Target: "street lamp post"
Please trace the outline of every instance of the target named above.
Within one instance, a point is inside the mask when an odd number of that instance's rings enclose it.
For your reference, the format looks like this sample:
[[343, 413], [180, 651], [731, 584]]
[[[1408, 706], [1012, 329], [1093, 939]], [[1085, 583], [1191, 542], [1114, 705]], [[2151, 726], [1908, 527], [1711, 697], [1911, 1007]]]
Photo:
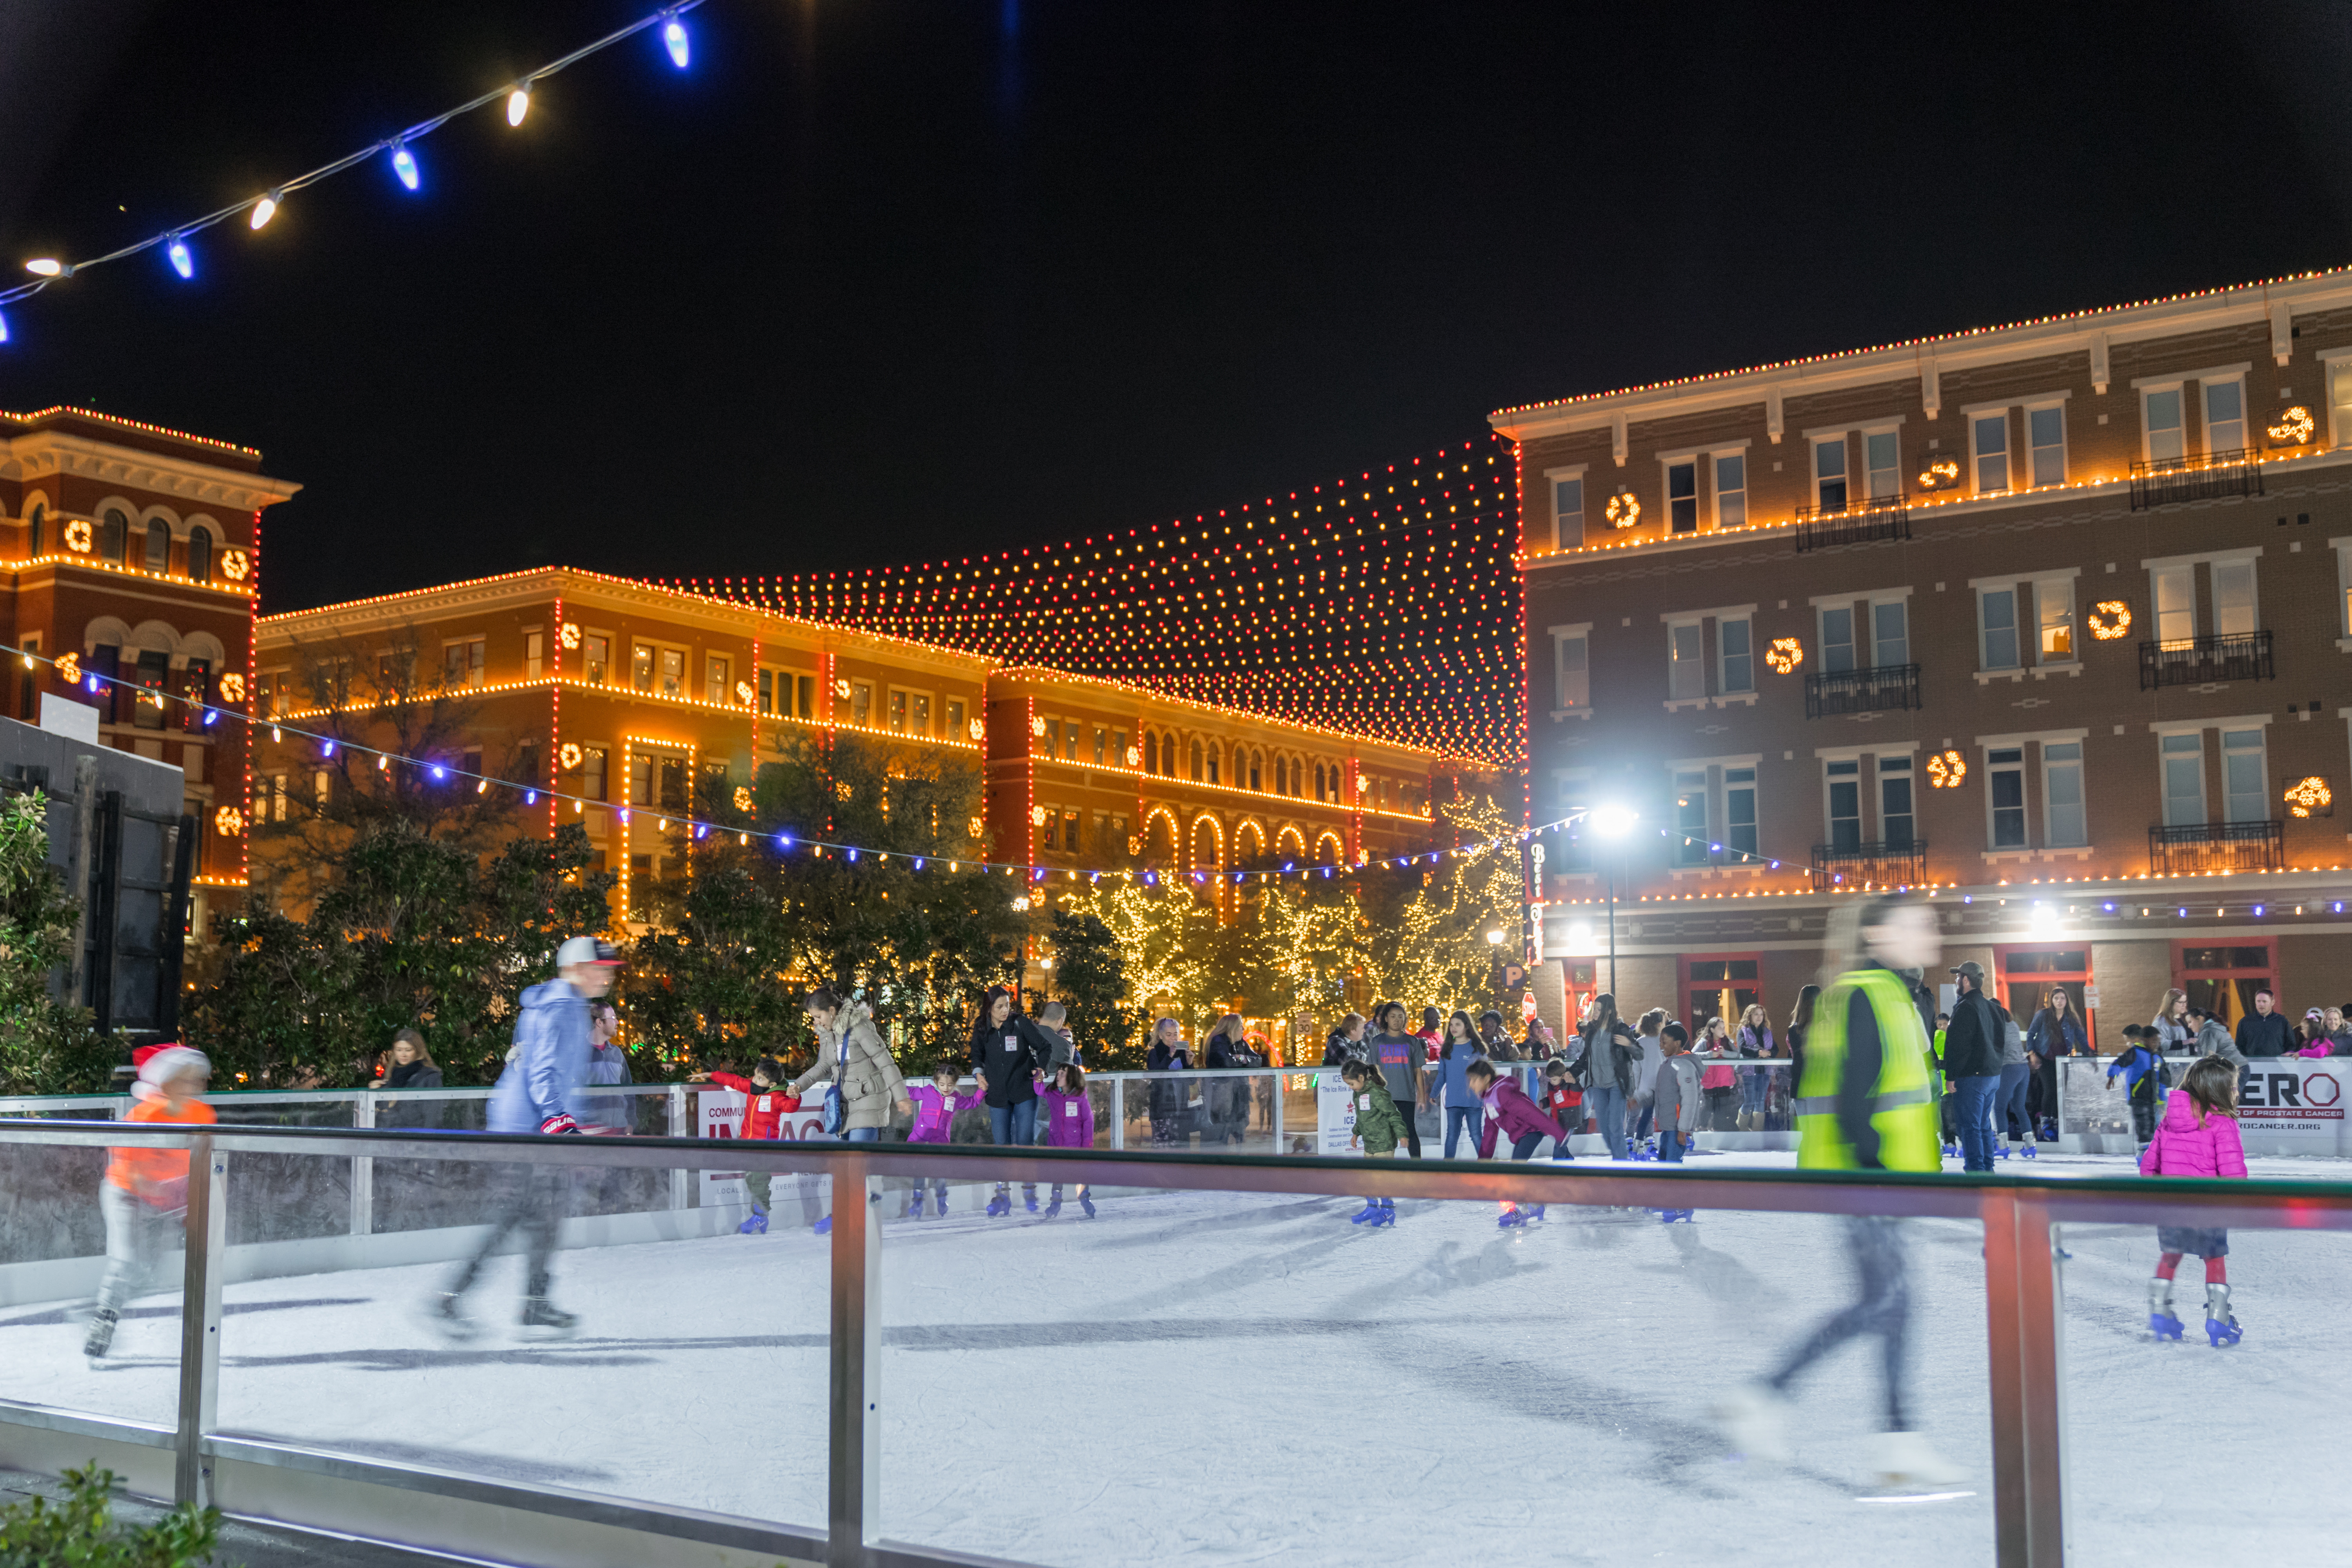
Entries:
[[[1638, 820], [1637, 813], [1621, 806], [1603, 806], [1591, 811], [1588, 822], [1595, 836], [1612, 842], [1622, 840]], [[1611, 859], [1604, 868], [1607, 900], [1609, 988], [1612, 996], [1617, 995], [1617, 978], [1615, 971], [1614, 864]]]

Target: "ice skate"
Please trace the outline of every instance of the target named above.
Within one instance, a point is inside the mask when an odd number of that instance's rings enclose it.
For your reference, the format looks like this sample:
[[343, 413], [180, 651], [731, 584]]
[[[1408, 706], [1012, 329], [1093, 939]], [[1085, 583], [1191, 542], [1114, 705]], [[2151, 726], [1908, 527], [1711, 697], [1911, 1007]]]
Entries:
[[1735, 1391], [1714, 1406], [1711, 1413], [1733, 1450], [1750, 1461], [1773, 1464], [1787, 1463], [1792, 1453], [1787, 1436], [1788, 1401], [1767, 1384], [1757, 1384]]
[[1955, 1142], [1946, 1142], [1941, 1146], [1941, 1153], [1944, 1158], [1950, 1158], [1958, 1156], [1960, 1152], [1958, 1146]]
[[1034, 1186], [1024, 1186], [1024, 1202], [1026, 1212], [1034, 1214], [1041, 1212]]
[[1377, 1222], [1381, 1212], [1377, 1200], [1368, 1199], [1365, 1207], [1351, 1218], [1351, 1224], [1361, 1225]]
[[1381, 1200], [1378, 1215], [1370, 1222], [1374, 1227], [1391, 1226], [1395, 1224], [1396, 1216], [1393, 1200]]
[[923, 1189], [919, 1187], [911, 1194], [901, 1217], [921, 1217], [924, 1214], [924, 1202], [925, 1194]]
[[2173, 1280], [2157, 1277], [2148, 1282], [2149, 1306], [2148, 1327], [2158, 1341], [2181, 1341], [2185, 1326], [2173, 1310]]
[[1058, 1194], [1052, 1197], [1044, 1211], [1044, 1216], [1050, 1219], [1058, 1216], [1063, 1205], [1063, 1199]]
[[1993, 1149], [1993, 1157], [2001, 1160], [2005, 1160], [2011, 1157], [2011, 1148], [2006, 1141], [1997, 1142]]
[[2022, 1158], [2032, 1160], [2037, 1158], [2037, 1146], [2034, 1142], [2029, 1142], [2020, 1145], [2020, 1152]]
[[1921, 1434], [1913, 1430], [1881, 1433], [1874, 1441], [1873, 1468], [1876, 1484], [1884, 1489], [1904, 1491], [1955, 1486], [1968, 1479], [1968, 1473], [1937, 1452]]
[[813, 1234], [819, 1237], [829, 1236], [833, 1223], [832, 1216], [828, 1215], [818, 1219], [812, 1227]]
[[2205, 1328], [2211, 1346], [2216, 1349], [2237, 1345], [2242, 1337], [2242, 1329], [2230, 1310], [2231, 1287], [2225, 1283], [2209, 1283], [2206, 1288], [2207, 1301]]
[[109, 1352], [118, 1321], [118, 1314], [113, 1309], [100, 1308], [94, 1313], [89, 1324], [83, 1349], [84, 1356], [94, 1362], [103, 1359]]
[[462, 1296], [454, 1292], [444, 1292], [426, 1302], [423, 1314], [426, 1322], [444, 1337], [453, 1342], [465, 1342], [478, 1337], [480, 1328], [464, 1309]]
[[740, 1235], [764, 1235], [768, 1229], [768, 1216], [763, 1213], [755, 1210], [737, 1228]]
[[534, 1340], [555, 1340], [569, 1339], [577, 1331], [579, 1320], [575, 1315], [557, 1308], [544, 1296], [526, 1298], [519, 1321], [522, 1337]]
[[1011, 1199], [1007, 1191], [1000, 1187], [986, 1206], [985, 1214], [990, 1217], [999, 1217], [1009, 1215], [1011, 1211]]
[[1497, 1224], [1500, 1228], [1513, 1228], [1524, 1226], [1529, 1218], [1527, 1213], [1514, 1206], [1506, 1208], [1498, 1216]]
[[1096, 1208], [1089, 1194], [1081, 1194], [1078, 1201], [1085, 1216], [1090, 1219], [1096, 1217]]
[[1529, 1223], [1544, 1221], [1546, 1214], [1546, 1205], [1538, 1205], [1533, 1206], [1528, 1213]]

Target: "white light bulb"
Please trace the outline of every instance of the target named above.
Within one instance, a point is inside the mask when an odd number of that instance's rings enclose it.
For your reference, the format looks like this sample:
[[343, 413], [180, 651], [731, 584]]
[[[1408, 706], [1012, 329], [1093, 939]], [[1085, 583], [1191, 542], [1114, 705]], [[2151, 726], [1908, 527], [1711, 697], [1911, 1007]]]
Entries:
[[257, 201], [251, 210], [248, 221], [250, 228], [257, 231], [268, 225], [275, 216], [280, 204], [282, 192], [272, 191]]
[[507, 117], [510, 127], [519, 127], [527, 116], [530, 103], [530, 90], [527, 85], [519, 84], [511, 89], [507, 101]]
[[663, 40], [674, 66], [680, 70], [687, 68], [689, 63], [689, 46], [688, 35], [683, 24], [673, 15], [666, 22], [662, 31]]
[[66, 270], [62, 263], [51, 258], [37, 258], [25, 262], [26, 270], [35, 275], [42, 277], [58, 277]]

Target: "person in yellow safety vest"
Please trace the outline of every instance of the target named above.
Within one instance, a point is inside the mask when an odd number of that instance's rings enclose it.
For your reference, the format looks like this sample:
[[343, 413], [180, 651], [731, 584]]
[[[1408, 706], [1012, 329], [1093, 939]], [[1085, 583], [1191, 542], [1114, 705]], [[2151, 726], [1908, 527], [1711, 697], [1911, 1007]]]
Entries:
[[[1924, 902], [1895, 896], [1858, 900], [1835, 911], [1826, 944], [1832, 975], [1816, 1008], [1794, 1106], [1800, 1134], [1799, 1168], [1820, 1171], [1938, 1172], [1942, 1166], [1927, 1034], [1911, 985], [1896, 971], [1932, 968], [1941, 953], [1935, 912]], [[1900, 1218], [1861, 1213], [1843, 1219], [1847, 1247], [1860, 1274], [1860, 1299], [1823, 1322], [1789, 1353], [1770, 1377], [1738, 1391], [1716, 1406], [1716, 1415], [1734, 1447], [1753, 1459], [1780, 1463], [1790, 1458], [1788, 1387], [1810, 1365], [1853, 1338], [1875, 1337], [1881, 1349], [1885, 1425], [1874, 1450], [1874, 1468], [1880, 1485], [1896, 1489], [1950, 1486], [1968, 1474], [1938, 1454], [1915, 1426], [1904, 1399], [1905, 1359], [1910, 1320], [1909, 1272]]]

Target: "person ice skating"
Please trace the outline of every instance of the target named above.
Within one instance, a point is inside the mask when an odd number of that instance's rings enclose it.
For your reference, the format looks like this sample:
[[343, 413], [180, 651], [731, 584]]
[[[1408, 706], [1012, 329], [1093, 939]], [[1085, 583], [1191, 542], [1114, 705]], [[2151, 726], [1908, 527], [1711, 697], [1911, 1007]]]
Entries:
[[[590, 1058], [591, 1003], [606, 994], [621, 961], [614, 947], [590, 936], [567, 938], [557, 952], [558, 975], [523, 992], [513, 1049], [488, 1102], [488, 1131], [507, 1134], [579, 1134]], [[479, 1330], [464, 1310], [464, 1300], [488, 1260], [511, 1232], [521, 1231], [527, 1247], [520, 1323], [527, 1336], [563, 1337], [577, 1330], [576, 1316], [555, 1307], [550, 1298], [551, 1261], [566, 1205], [568, 1173], [563, 1167], [520, 1163], [499, 1167], [499, 1205], [485, 1238], [428, 1311], [434, 1325], [451, 1339], [472, 1339]]]
[[1584, 1092], [1572, 1074], [1570, 1064], [1556, 1058], [1545, 1064], [1544, 1092], [1539, 1100], [1540, 1108], [1559, 1125], [1561, 1131], [1554, 1158], [1559, 1161], [1572, 1160], [1568, 1140], [1580, 1131], [1584, 1119]]
[[[748, 1079], [730, 1072], [708, 1071], [688, 1075], [688, 1083], [710, 1082], [748, 1097], [736, 1139], [774, 1141], [782, 1136], [784, 1117], [801, 1108], [799, 1094], [782, 1087], [787, 1076], [782, 1063], [769, 1056], [757, 1060]], [[744, 1174], [751, 1212], [737, 1228], [741, 1235], [766, 1234], [770, 1224], [772, 1173], [748, 1169]]]
[[[1031, 1146], [1036, 1142], [1037, 1087], [1068, 1052], [1068, 1044], [1050, 1030], [1066, 1016], [1062, 1004], [1050, 1002], [1041, 1010], [1042, 1026], [1018, 1012], [1013, 991], [1001, 985], [990, 989], [970, 1046], [970, 1064], [989, 1112], [993, 1141], [997, 1145]], [[986, 1211], [991, 1218], [1011, 1214], [1010, 1184], [999, 1182]], [[1026, 1212], [1038, 1212], [1034, 1182], [1022, 1184]]]
[[[109, 1352], [122, 1309], [144, 1288], [173, 1232], [184, 1226], [191, 1152], [142, 1143], [113, 1147], [98, 1197], [106, 1232], [106, 1266], [84, 1344], [85, 1355], [96, 1362]], [[125, 1120], [133, 1123], [208, 1125], [217, 1121], [213, 1109], [199, 1098], [207, 1089], [211, 1064], [201, 1052], [171, 1043], [135, 1051], [134, 1104]]]
[[1483, 1110], [1478, 1096], [1469, 1089], [1465, 1074], [1468, 1065], [1484, 1058], [1473, 1024], [1466, 1011], [1455, 1010], [1445, 1022], [1444, 1037], [1439, 1047], [1437, 1074], [1441, 1081], [1445, 1121], [1444, 1157], [1450, 1160], [1456, 1156], [1457, 1142], [1465, 1131], [1475, 1150], [1481, 1137]]
[[[1054, 1080], [1042, 1095], [1048, 1124], [1046, 1142], [1050, 1148], [1092, 1150], [1095, 1145], [1095, 1117], [1090, 1097], [1085, 1089], [1083, 1070], [1076, 1062], [1066, 1062], [1056, 1068]], [[1052, 1185], [1049, 1204], [1045, 1212], [1047, 1219], [1058, 1215], [1063, 1203], [1063, 1184], [1056, 1182]], [[1096, 1210], [1084, 1183], [1076, 1188], [1077, 1200], [1087, 1218], [1095, 1217]]]
[[[912, 1126], [907, 1137], [909, 1142], [945, 1144], [950, 1142], [955, 1115], [982, 1103], [977, 1089], [966, 1094], [960, 1089], [961, 1074], [957, 1063], [944, 1058], [935, 1064], [929, 1083], [908, 1086], [908, 1098], [914, 1108]], [[935, 1212], [942, 1217], [949, 1213], [948, 1184], [943, 1179], [934, 1178], [929, 1183]], [[909, 1198], [904, 1214], [916, 1217], [924, 1215], [925, 1184], [919, 1178]]]
[[2055, 1140], [2057, 1129], [2059, 1058], [2089, 1054], [2089, 1040], [2081, 1014], [2074, 1008], [2071, 994], [2062, 987], [2052, 987], [2043, 1007], [2034, 1016], [2027, 1035], [2027, 1051], [2034, 1065], [2034, 1090], [2040, 1101], [2035, 1134], [2039, 1141]]
[[1700, 1067], [1691, 1051], [1687, 1030], [1679, 1021], [1669, 1021], [1663, 1026], [1659, 1037], [1664, 1055], [1653, 1088], [1653, 1105], [1656, 1120], [1659, 1160], [1680, 1163], [1688, 1151], [1701, 1121], [1704, 1089]]
[[1619, 1017], [1614, 994], [1602, 992], [1592, 996], [1582, 1030], [1583, 1046], [1578, 1064], [1589, 1097], [1591, 1112], [1610, 1159], [1619, 1159], [1626, 1156], [1628, 1139], [1626, 1115], [1636, 1079], [1634, 1066], [1639, 1055], [1638, 1036]]
[[[1384, 1077], [1368, 1063], [1351, 1058], [1341, 1067], [1341, 1075], [1349, 1090], [1354, 1117], [1351, 1148], [1373, 1158], [1392, 1158], [1408, 1130], [1405, 1120], [1389, 1091]], [[1365, 1208], [1352, 1217], [1351, 1224], [1391, 1226], [1395, 1220], [1394, 1200], [1391, 1198], [1367, 1198]]]
[[1784, 1128], [1794, 1128], [1794, 1103], [1796, 1085], [1802, 1078], [1804, 1064], [1804, 1045], [1812, 1025], [1822, 988], [1818, 984], [1807, 984], [1800, 988], [1784, 1036], [1790, 1065], [1786, 1072], [1780, 1075], [1776, 1091], [1782, 1101], [1781, 1117]]
[[[1937, 959], [1941, 933], [1927, 905], [1895, 896], [1862, 898], [1833, 913], [1829, 951], [1843, 969], [1822, 996], [1810, 1036], [1797, 1103], [1801, 1169], [1934, 1172], [1940, 1164], [1924, 1026], [1909, 988], [1894, 971], [1931, 966]], [[1767, 1380], [1739, 1391], [1717, 1406], [1716, 1415], [1735, 1447], [1753, 1458], [1776, 1462], [1789, 1457], [1787, 1388], [1815, 1362], [1858, 1336], [1878, 1340], [1884, 1391], [1884, 1429], [1875, 1445], [1874, 1466], [1882, 1483], [1891, 1487], [1948, 1486], [1965, 1476], [1917, 1432], [1906, 1395], [1906, 1352], [1910, 1322], [1910, 1288], [1903, 1220], [1862, 1214], [1843, 1219], [1847, 1247], [1860, 1275], [1860, 1298], [1802, 1340]]]
[[[632, 1082], [625, 1048], [617, 1041], [618, 1026], [617, 1012], [607, 1001], [592, 1004], [588, 1082], [593, 1086], [627, 1085]], [[608, 1135], [626, 1135], [634, 1131], [631, 1096], [613, 1094], [591, 1095], [584, 1099], [588, 1113], [582, 1118], [583, 1132]]]
[[2201, 1057], [2214, 1057], [2229, 1061], [2233, 1067], [2243, 1068], [2246, 1064], [2246, 1058], [2224, 1021], [2208, 1010], [2191, 1006], [2184, 1016], [2194, 1032], [2191, 1048], [2193, 1053]]
[[2143, 1148], [2153, 1139], [2159, 1089], [2170, 1084], [2170, 1072], [2156, 1043], [2161, 1038], [2156, 1026], [2131, 1025], [2122, 1030], [2128, 1044], [2107, 1070], [2106, 1079], [2111, 1085], [2119, 1073], [2125, 1075], [2126, 1098], [2131, 1112], [2137, 1143]]
[[[1507, 1132], [1512, 1137], [1511, 1159], [1521, 1162], [1529, 1160], [1545, 1142], [1563, 1142], [1563, 1129], [1527, 1096], [1509, 1069], [1497, 1069], [1490, 1061], [1474, 1061], [1465, 1073], [1471, 1089], [1479, 1095], [1486, 1113], [1479, 1151], [1481, 1160], [1493, 1158], [1501, 1134]], [[1503, 1200], [1497, 1226], [1507, 1228], [1544, 1218], [1544, 1205], [1522, 1211], [1514, 1201]]]
[[1636, 1121], [1629, 1134], [1628, 1157], [1647, 1158], [1654, 1154], [1654, 1090], [1657, 1069], [1665, 1058], [1660, 1031], [1667, 1017], [1664, 1008], [1652, 1008], [1642, 1016], [1638, 1025], [1639, 1057], [1635, 1070], [1633, 1101]]
[[[910, 1116], [912, 1108], [901, 1073], [864, 1002], [821, 984], [810, 992], [803, 1006], [815, 1037], [816, 1058], [812, 1066], [790, 1085], [792, 1093], [804, 1097], [814, 1086], [821, 1093], [838, 1088], [842, 1112], [839, 1137], [845, 1142], [877, 1142], [893, 1112]], [[831, 1215], [820, 1218], [812, 1229], [818, 1235], [830, 1234]]]
[[1426, 1095], [1426, 1081], [1421, 1067], [1421, 1042], [1406, 1031], [1406, 1010], [1402, 1003], [1383, 1003], [1374, 1013], [1380, 1032], [1369, 1040], [1373, 1064], [1386, 1082], [1403, 1124], [1405, 1139], [1411, 1156], [1417, 1160], [1423, 1155], [1415, 1116]]
[[[2139, 1160], [2142, 1175], [2243, 1179], [2248, 1175], [2236, 1110], [2240, 1069], [2220, 1058], [2206, 1058], [2193, 1064], [2184, 1076], [2182, 1087], [2170, 1092], [2164, 1118]], [[2231, 1288], [2227, 1279], [2228, 1233], [2222, 1228], [2158, 1226], [2157, 1237], [2161, 1255], [2149, 1288], [2151, 1331], [2159, 1339], [2180, 1340], [2184, 1328], [2172, 1308], [2175, 1272], [2183, 1255], [2193, 1254], [2204, 1259], [2206, 1284], [2206, 1331], [2214, 1349], [2239, 1343], [2243, 1334], [2231, 1310]]]
[[2026, 1049], [2024, 1032], [1998, 1000], [1990, 1003], [2000, 1022], [2002, 1047], [2000, 1079], [1996, 1090], [1993, 1116], [1995, 1131], [2006, 1137], [1994, 1147], [1995, 1158], [2007, 1158], [2017, 1149], [2027, 1158], [2035, 1157], [2035, 1131], [2028, 1106], [2034, 1068]]
[[1952, 967], [1956, 994], [1943, 1046], [1944, 1070], [1954, 1089], [1956, 1130], [1966, 1172], [1990, 1172], [1993, 1167], [1993, 1107], [2002, 1080], [2004, 1026], [1996, 1006], [1983, 992], [1984, 970], [1980, 963], [1972, 959]]

